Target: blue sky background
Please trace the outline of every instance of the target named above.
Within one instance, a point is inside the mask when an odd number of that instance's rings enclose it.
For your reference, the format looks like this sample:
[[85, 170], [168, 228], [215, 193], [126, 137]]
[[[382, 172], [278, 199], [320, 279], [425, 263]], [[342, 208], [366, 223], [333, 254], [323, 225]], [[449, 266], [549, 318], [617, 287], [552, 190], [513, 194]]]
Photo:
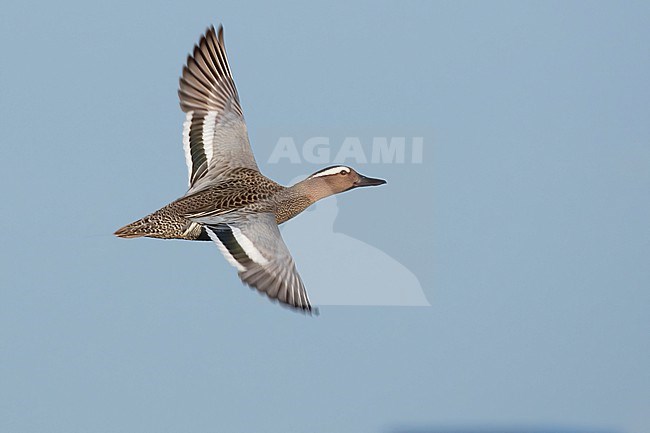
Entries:
[[[195, 432], [240, 431], [371, 432], [440, 431], [450, 426], [467, 433], [522, 426], [558, 432], [592, 431], [638, 433], [650, 432], [650, 224], [650, 85], [650, 6], [645, 2], [352, 2], [227, 4], [219, 2], [62, 2], [6, 3], [0, 16], [0, 83], [2, 226], [0, 257], [0, 430], [10, 432]], [[213, 244], [114, 239], [113, 230], [184, 194], [186, 176], [181, 145], [182, 114], [177, 104], [177, 80], [186, 56], [208, 24], [225, 23], [227, 48], [257, 157], [264, 173], [283, 183], [318, 166], [265, 163], [279, 134], [302, 136], [378, 134], [426, 137], [422, 165], [363, 165], [358, 170], [390, 181], [385, 187], [341, 195], [335, 230], [379, 248], [407, 266], [418, 277], [432, 308], [323, 307], [319, 318], [307, 318], [275, 306], [244, 288]], [[357, 272], [332, 273], [333, 284], [361, 284], [372, 269], [361, 265]]]

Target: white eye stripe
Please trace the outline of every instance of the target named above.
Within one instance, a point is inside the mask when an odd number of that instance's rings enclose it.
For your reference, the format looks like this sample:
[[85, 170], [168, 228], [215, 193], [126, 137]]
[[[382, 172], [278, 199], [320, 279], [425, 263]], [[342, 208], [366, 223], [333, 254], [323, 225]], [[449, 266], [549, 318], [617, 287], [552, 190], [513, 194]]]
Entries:
[[311, 176], [312, 178], [331, 175], [335, 174], [339, 174], [342, 170], [343, 171], [349, 174], [350, 170], [348, 167], [342, 166], [336, 166], [317, 173]]

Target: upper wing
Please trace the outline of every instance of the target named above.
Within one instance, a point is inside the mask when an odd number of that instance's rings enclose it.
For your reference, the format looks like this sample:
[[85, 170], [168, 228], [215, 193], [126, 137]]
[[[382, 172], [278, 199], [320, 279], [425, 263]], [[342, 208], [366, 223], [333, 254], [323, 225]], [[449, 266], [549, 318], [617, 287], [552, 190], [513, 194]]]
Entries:
[[188, 170], [190, 191], [197, 191], [221, 176], [223, 172], [231, 168], [244, 167], [258, 170], [250, 145], [244, 119], [237, 92], [228, 63], [223, 37], [223, 29], [220, 25], [218, 33], [211, 26], [194, 49], [193, 55], [189, 56], [186, 65], [183, 70], [178, 91], [181, 109], [187, 114], [183, 127], [183, 143]]
[[312, 313], [312, 308], [307, 293], [288, 249], [282, 238], [274, 216], [269, 213], [248, 215], [248, 218], [236, 223], [226, 223], [206, 224], [205, 228], [209, 236], [217, 245], [229, 263], [237, 268], [240, 277], [244, 283], [266, 294], [270, 299], [275, 299], [288, 306]]

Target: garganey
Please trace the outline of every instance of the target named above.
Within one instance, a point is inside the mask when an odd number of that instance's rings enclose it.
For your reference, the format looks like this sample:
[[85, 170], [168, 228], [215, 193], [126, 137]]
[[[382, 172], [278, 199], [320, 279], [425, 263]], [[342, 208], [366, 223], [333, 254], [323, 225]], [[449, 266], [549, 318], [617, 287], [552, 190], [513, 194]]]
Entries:
[[124, 238], [149, 237], [165, 239], [213, 240], [229, 263], [234, 266], [243, 282], [285, 305], [307, 312], [312, 312], [310, 301], [293, 259], [281, 236], [278, 225], [294, 217], [320, 199], [359, 187], [385, 184], [384, 180], [365, 177], [348, 166], [331, 166], [318, 171], [307, 178], [289, 187], [285, 187], [269, 179], [260, 173], [251, 149], [242, 110], [227, 58], [223, 38], [223, 29], [220, 25], [218, 32], [211, 26], [188, 58], [180, 79], [179, 95], [181, 108], [186, 114], [183, 130], [183, 144], [189, 175], [189, 189], [184, 196], [147, 216], [117, 230], [114, 235]]

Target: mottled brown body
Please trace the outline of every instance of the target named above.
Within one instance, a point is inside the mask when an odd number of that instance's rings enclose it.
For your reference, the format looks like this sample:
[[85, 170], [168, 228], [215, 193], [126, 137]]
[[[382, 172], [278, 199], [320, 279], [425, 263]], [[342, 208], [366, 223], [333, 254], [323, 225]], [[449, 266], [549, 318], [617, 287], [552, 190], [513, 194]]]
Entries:
[[248, 212], [255, 213], [270, 212], [276, 216], [276, 222], [280, 224], [294, 217], [315, 202], [304, 188], [299, 187], [300, 183], [288, 188], [278, 184], [262, 175], [258, 171], [246, 168], [238, 168], [227, 173], [224, 180], [192, 194], [182, 197], [151, 214], [118, 230], [115, 235], [126, 238], [139, 237], [143, 236], [164, 239], [210, 240], [202, 225], [191, 220], [196, 219], [222, 216], [227, 219], [229, 214], [235, 212], [240, 216]]

